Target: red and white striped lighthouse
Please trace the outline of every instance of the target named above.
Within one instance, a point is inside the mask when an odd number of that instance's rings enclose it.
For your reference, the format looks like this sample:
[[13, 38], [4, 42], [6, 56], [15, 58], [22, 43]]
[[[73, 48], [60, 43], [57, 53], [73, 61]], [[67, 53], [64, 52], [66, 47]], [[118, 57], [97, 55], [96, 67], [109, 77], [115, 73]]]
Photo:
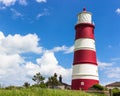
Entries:
[[72, 89], [74, 90], [78, 90], [82, 89], [83, 90], [87, 90], [95, 84], [99, 83], [98, 72], [98, 66], [96, 58], [95, 39], [94, 41], [94, 29], [95, 27], [93, 23], [92, 22], [92, 15], [89, 11], [88, 13], [84, 7], [83, 12], [82, 12], [78, 14], [78, 21], [76, 27], [75, 25], [76, 35], [75, 40], [74, 59], [73, 64], [72, 81]]

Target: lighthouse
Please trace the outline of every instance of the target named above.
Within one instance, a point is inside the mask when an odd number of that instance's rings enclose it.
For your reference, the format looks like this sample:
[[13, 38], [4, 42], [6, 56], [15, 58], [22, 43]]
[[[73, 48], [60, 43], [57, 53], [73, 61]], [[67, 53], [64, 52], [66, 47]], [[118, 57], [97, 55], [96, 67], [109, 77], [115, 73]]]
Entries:
[[98, 84], [99, 83], [98, 70], [98, 66], [96, 58], [96, 50], [95, 45], [94, 30], [95, 26], [92, 21], [92, 15], [89, 11], [88, 13], [84, 7], [82, 12], [78, 14], [78, 19], [77, 23], [75, 27], [76, 32], [74, 48], [74, 55], [73, 62], [72, 79], [72, 89], [75, 90], [87, 90], [95, 84]]

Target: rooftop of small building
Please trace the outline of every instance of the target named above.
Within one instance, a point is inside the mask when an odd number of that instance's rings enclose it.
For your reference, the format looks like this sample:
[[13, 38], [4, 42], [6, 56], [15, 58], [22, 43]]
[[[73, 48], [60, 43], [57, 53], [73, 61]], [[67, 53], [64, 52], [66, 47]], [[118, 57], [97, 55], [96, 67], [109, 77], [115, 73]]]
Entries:
[[107, 84], [106, 87], [120, 87], [120, 82], [115, 82], [113, 83]]

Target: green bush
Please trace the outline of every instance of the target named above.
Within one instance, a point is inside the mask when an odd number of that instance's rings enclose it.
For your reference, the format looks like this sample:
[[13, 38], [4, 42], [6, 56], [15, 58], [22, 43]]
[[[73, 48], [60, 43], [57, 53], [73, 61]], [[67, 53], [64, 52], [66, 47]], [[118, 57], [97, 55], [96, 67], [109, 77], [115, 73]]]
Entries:
[[16, 86], [8, 86], [4, 89], [13, 90], [11, 89], [16, 89]]
[[14, 86], [10, 85], [12, 86], [8, 86], [4, 88], [10, 90], [18, 89], [22, 89], [22, 87]]
[[47, 88], [46, 84], [43, 82], [39, 83], [41, 84], [35, 84], [31, 86], [31, 88], [34, 87], [43, 88]]
[[120, 96], [120, 90], [118, 88], [114, 88], [113, 90], [112, 88], [112, 92], [113, 96]]
[[40, 88], [47, 88], [46, 84], [43, 82], [41, 82], [40, 86], [39, 84]]
[[103, 86], [99, 84], [96, 84], [91, 87], [97, 90], [102, 90], [100, 91], [104, 90], [104, 87]]

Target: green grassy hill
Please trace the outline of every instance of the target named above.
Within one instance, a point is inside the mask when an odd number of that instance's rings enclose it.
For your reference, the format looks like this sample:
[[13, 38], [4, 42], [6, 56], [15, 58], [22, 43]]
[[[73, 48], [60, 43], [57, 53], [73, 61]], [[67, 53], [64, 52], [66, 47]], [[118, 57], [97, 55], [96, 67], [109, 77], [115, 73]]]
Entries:
[[61, 90], [51, 89], [44, 89], [33, 87], [31, 88], [25, 88], [15, 89], [17, 88], [13, 89], [0, 89], [0, 96], [106, 96], [102, 94], [103, 95], [97, 94], [91, 94], [80, 91], [65, 90]]

